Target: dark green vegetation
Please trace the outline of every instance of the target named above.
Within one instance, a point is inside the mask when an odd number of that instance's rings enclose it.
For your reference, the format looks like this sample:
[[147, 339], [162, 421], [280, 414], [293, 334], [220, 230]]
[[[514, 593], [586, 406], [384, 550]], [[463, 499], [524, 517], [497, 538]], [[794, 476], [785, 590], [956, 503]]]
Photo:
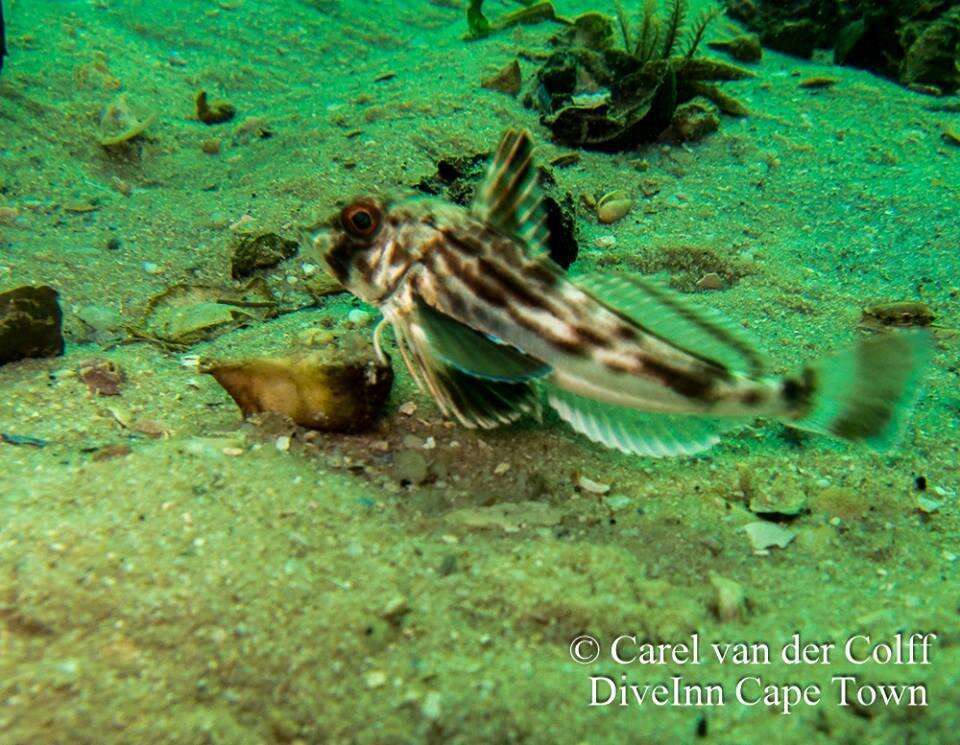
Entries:
[[542, 113], [541, 119], [560, 144], [609, 151], [625, 150], [659, 139], [673, 122], [678, 107], [699, 96], [711, 100], [724, 114], [745, 115], [745, 108], [712, 84], [717, 81], [740, 80], [753, 74], [732, 64], [699, 56], [697, 52], [707, 27], [718, 11], [709, 9], [687, 23], [688, 7], [685, 0], [672, 0], [658, 12], [656, 0], [645, 0], [637, 28], [624, 8], [618, 5], [617, 22], [621, 44], [615, 41], [614, 21], [599, 13], [587, 13], [575, 19], [573, 27], [556, 39], [558, 48], [536, 72], [533, 88], [524, 102]]
[[960, 88], [960, 3], [955, 0], [933, 0], [926, 2], [911, 0], [810, 0], [788, 3], [766, 0], [726, 0], [729, 14], [745, 23], [759, 33], [764, 44], [778, 51], [809, 58], [816, 48], [832, 49], [836, 63], [867, 69], [911, 87], [933, 93], [950, 93]]

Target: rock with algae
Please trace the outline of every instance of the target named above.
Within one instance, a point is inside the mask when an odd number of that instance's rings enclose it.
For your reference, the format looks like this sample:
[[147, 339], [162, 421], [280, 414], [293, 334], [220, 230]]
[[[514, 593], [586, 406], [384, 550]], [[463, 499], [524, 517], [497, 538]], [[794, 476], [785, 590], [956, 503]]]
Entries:
[[256, 413], [273, 412], [287, 416], [298, 425], [313, 429], [342, 432], [357, 432], [369, 429], [383, 411], [393, 383], [393, 371], [388, 361], [378, 361], [369, 342], [352, 335], [339, 344], [330, 344], [318, 349], [300, 349], [280, 354], [225, 361], [206, 360], [200, 363], [200, 371], [212, 375], [237, 403], [245, 417]]
[[808, 2], [783, 2], [779, 0], [725, 0], [730, 16], [742, 21], [759, 34], [763, 45], [799, 57], [811, 57], [815, 49], [832, 49], [835, 62], [869, 70], [921, 91], [936, 94], [960, 90], [960, 5], [954, 0], [920, 3], [915, 0], [814, 0]]
[[657, 140], [670, 126], [677, 107], [699, 95], [711, 99], [725, 113], [745, 114], [745, 108], [711, 83], [752, 77], [751, 71], [722, 61], [700, 56], [696, 53], [707, 27], [716, 13], [707, 12], [690, 24], [686, 24], [687, 8], [686, 0], [669, 0], [664, 11], [657, 12], [656, 0], [646, 0], [639, 28], [634, 28], [626, 12], [618, 5], [618, 22], [622, 45], [615, 45], [613, 20], [597, 13], [587, 13], [575, 19], [573, 27], [556, 39], [559, 47], [539, 68], [524, 104], [541, 111], [541, 121], [551, 129], [555, 140], [563, 145], [608, 151], [619, 151]]
[[0, 365], [27, 358], [56, 356], [63, 353], [64, 341], [62, 334], [62, 314], [58, 300], [58, 294], [53, 288], [46, 286], [25, 286], [0, 293]]

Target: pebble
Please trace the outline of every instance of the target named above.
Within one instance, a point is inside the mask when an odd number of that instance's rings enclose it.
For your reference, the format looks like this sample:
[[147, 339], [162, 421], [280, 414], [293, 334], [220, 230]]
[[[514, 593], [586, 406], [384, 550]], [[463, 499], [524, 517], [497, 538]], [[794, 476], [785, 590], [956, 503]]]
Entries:
[[596, 248], [606, 250], [614, 248], [617, 244], [616, 238], [611, 235], [604, 235], [606, 236], [601, 236], [595, 239], [594, 244]]
[[291, 442], [291, 436], [285, 435], [277, 438], [275, 444], [277, 450], [283, 452], [289, 451]]
[[381, 687], [386, 683], [387, 677], [383, 671], [371, 671], [366, 674], [364, 678], [367, 688], [373, 689]]
[[628, 213], [632, 206], [632, 201], [625, 191], [614, 191], [606, 194], [598, 200], [596, 209], [598, 218], [601, 223], [609, 224], [617, 221], [621, 219]]
[[506, 462], [501, 462], [495, 467], [494, 472], [495, 475], [501, 475], [505, 473], [510, 470], [510, 464]]
[[160, 274], [164, 270], [159, 265], [153, 262], [143, 262], [143, 268], [145, 272], [152, 275], [156, 275]]
[[403, 415], [407, 416], [411, 416], [415, 413], [417, 409], [417, 405], [412, 401], [408, 401], [401, 404], [398, 408], [398, 412]]
[[718, 290], [723, 289], [724, 285], [723, 279], [715, 272], [709, 272], [701, 277], [696, 286], [700, 289], [709, 290]]
[[358, 309], [352, 309], [347, 316], [347, 322], [356, 327], [364, 327], [369, 325], [371, 321], [371, 316], [368, 312]]

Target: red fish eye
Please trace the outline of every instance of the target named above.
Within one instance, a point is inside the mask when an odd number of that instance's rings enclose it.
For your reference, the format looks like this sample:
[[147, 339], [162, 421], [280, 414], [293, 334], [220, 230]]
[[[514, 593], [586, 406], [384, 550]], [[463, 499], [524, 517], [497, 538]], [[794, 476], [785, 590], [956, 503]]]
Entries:
[[348, 206], [341, 212], [341, 223], [346, 231], [357, 238], [367, 238], [373, 235], [379, 227], [381, 217], [379, 211], [374, 205], [366, 203], [361, 203]]

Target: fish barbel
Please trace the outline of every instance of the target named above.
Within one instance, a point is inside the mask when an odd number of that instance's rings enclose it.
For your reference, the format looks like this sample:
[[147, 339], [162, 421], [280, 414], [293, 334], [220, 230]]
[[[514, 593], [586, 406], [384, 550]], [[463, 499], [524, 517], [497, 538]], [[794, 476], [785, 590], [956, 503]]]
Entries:
[[548, 256], [549, 235], [528, 132], [506, 132], [470, 209], [436, 200], [414, 199], [392, 205], [374, 196], [360, 198], [347, 205], [316, 238], [331, 271], [350, 292], [381, 309], [384, 319], [374, 336], [379, 354], [383, 324], [392, 324], [401, 354], [417, 384], [431, 393], [444, 413], [468, 427], [492, 428], [529, 414], [540, 417], [543, 398], [565, 422], [592, 440], [628, 453], [657, 457], [694, 454], [714, 445], [722, 432], [759, 416], [775, 417], [788, 425], [885, 449], [894, 442], [917, 396], [921, 371], [930, 354], [931, 340], [923, 331], [864, 338], [848, 351], [816, 361], [782, 377], [768, 374], [765, 358], [743, 327], [642, 276], [626, 273], [569, 278]]

